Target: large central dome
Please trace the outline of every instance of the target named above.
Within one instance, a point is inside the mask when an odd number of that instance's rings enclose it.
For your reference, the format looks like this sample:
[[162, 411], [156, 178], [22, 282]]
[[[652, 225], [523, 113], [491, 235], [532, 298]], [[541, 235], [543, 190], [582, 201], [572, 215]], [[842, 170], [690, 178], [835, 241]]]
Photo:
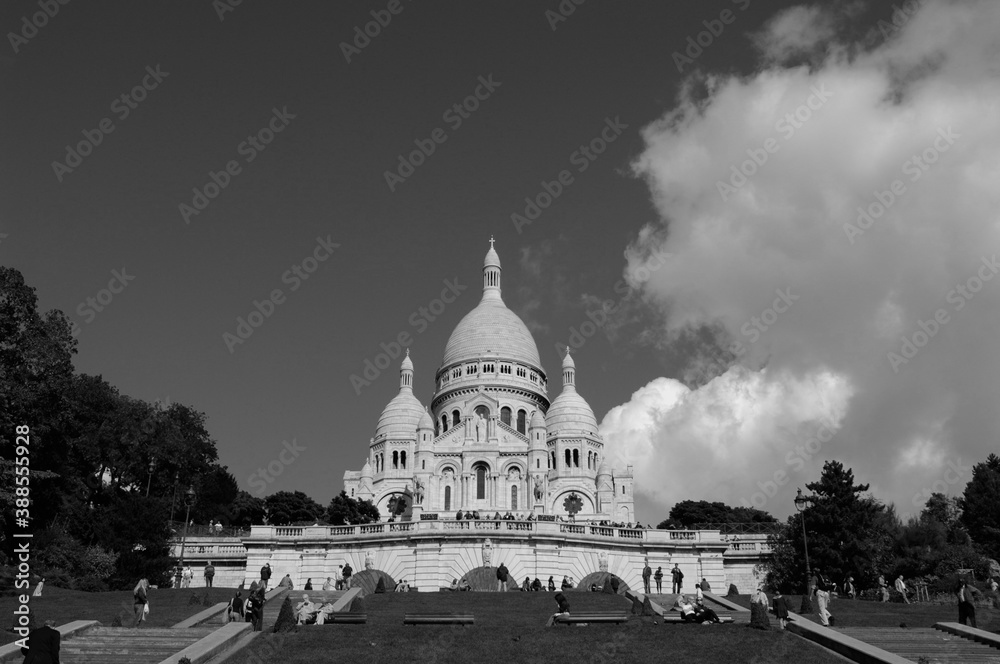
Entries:
[[500, 261], [492, 244], [484, 263], [484, 287], [482, 301], [462, 319], [450, 336], [444, 352], [443, 366], [488, 355], [492, 355], [521, 362], [542, 369], [539, 354], [533, 337], [519, 317], [507, 308], [500, 296]]
[[489, 300], [484, 297], [480, 304], [465, 316], [452, 333], [446, 346], [444, 354], [443, 365], [447, 366], [457, 362], [491, 354], [525, 363], [535, 367], [541, 368], [537, 347], [533, 338], [525, 325], [518, 316], [508, 309], [500, 299]]

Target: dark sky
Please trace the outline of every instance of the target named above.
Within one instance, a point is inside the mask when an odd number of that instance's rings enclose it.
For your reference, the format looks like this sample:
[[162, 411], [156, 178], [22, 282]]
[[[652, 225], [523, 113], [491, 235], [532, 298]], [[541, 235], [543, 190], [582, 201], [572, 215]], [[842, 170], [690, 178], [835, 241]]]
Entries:
[[[626, 250], [646, 224], [658, 220], [647, 185], [629, 166], [646, 149], [640, 131], [672, 109], [682, 78], [672, 56], [727, 10], [733, 19], [694, 61], [703, 72], [749, 75], [759, 67], [749, 35], [789, 2], [585, 2], [553, 29], [546, 13], [558, 11], [559, 2], [401, 2], [390, 23], [347, 63], [341, 45], [391, 2], [244, 2], [219, 18], [217, 2], [69, 2], [28, 40], [0, 47], [0, 176], [4, 185], [0, 207], [0, 263], [20, 270], [39, 294], [41, 309], [61, 308], [79, 327], [78, 371], [101, 375], [130, 396], [189, 404], [205, 413], [223, 462], [248, 491], [253, 471], [272, 462], [291, 439], [306, 449], [267, 490], [303, 490], [325, 505], [340, 490], [344, 470], [361, 468], [379, 413], [398, 388], [398, 359], [358, 395], [349, 378], [401, 332], [411, 332], [416, 396], [427, 404], [449, 332], [479, 300], [482, 260], [492, 235], [503, 264], [504, 300], [532, 328], [555, 396], [561, 388], [555, 346], [587, 320], [588, 298], [619, 300]], [[680, 377], [683, 350], [641, 343], [643, 320], [617, 329], [614, 342], [599, 333], [576, 353], [578, 387], [599, 418], [657, 376]], [[518, 231], [510, 219], [565, 169], [574, 179], [542, 215]], [[440, 128], [446, 138], [405, 181], [389, 187], [384, 174]], [[229, 348], [224, 338], [276, 288], [285, 296], [249, 338]], [[239, 170], [202, 211], [186, 218], [180, 209], [233, 160]], [[440, 295], [450, 280], [468, 288], [423, 330], [410, 317]], [[609, 120], [626, 128], [582, 171], [571, 155], [599, 136]], [[54, 165], [107, 118], [113, 127], [71, 171]], [[40, 11], [37, 3], [17, 0], [0, 7], [3, 32], [22, 31], [24, 18]], [[302, 282], [282, 275], [314, 254], [319, 238], [339, 246]], [[496, 85], [461, 123], [444, 112], [476, 91], [484, 78]], [[100, 312], [87, 305], [117, 272], [134, 277]], [[285, 121], [259, 153], [243, 143], [273, 121], [276, 109]], [[640, 495], [639, 520], [657, 522], [666, 512]], [[119, 98], [145, 84], [133, 109]]]

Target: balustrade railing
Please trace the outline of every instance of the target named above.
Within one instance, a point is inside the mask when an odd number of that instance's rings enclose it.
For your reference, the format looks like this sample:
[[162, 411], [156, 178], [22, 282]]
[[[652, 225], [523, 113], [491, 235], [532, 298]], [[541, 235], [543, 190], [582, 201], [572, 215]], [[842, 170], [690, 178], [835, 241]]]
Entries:
[[629, 539], [643, 539], [643, 533], [646, 532], [642, 530], [628, 529], [618, 529], [618, 536], [622, 538]]
[[585, 534], [585, 526], [580, 525], [566, 524], [560, 524], [560, 532], [574, 534]]
[[669, 531], [669, 536], [670, 540], [694, 541], [698, 539], [698, 533], [695, 531]]
[[477, 530], [499, 530], [501, 522], [499, 521], [486, 521], [478, 520], [473, 522]]
[[329, 528], [329, 535], [333, 536], [354, 535], [355, 531], [355, 526], [334, 526]]
[[[507, 526], [507, 530], [522, 531], [534, 531], [534, 522], [522, 521], [506, 521]], [[498, 524], [501, 522], [497, 522]]]
[[384, 532], [385, 524], [368, 524], [359, 526], [360, 534], [369, 534], [380, 533]]
[[609, 527], [599, 526], [590, 526], [590, 530], [591, 534], [596, 535], [607, 537], [614, 537], [614, 529]]

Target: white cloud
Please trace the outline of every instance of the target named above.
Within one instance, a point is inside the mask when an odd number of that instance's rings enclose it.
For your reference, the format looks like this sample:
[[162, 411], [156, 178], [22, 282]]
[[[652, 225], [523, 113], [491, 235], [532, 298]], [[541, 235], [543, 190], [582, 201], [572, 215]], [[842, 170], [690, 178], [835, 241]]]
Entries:
[[[825, 416], [839, 423], [835, 438], [766, 508], [786, 514], [796, 485], [815, 480], [825, 458], [843, 461], [883, 499], [908, 503], [915, 489], [932, 484], [946, 469], [935, 467], [946, 458], [981, 459], [995, 447], [1000, 428], [994, 401], [1000, 392], [1000, 353], [996, 353], [996, 330], [1000, 328], [1000, 279], [986, 282], [970, 299], [953, 295], [1000, 246], [1000, 2], [926, 2], [887, 42], [865, 53], [855, 44], [830, 45], [826, 59], [806, 68], [771, 65], [752, 76], [709, 79], [707, 99], [682, 93], [675, 108], [644, 130], [646, 148], [633, 167], [647, 182], [663, 222], [647, 227], [629, 249], [627, 277], [642, 269], [651, 251], [669, 251], [672, 259], [639, 288], [646, 304], [665, 314], [663, 327], [648, 332], [663, 346], [706, 326], [720, 331], [720, 343], [737, 350], [739, 364], [767, 373], [733, 369], [687, 395], [665, 378], [653, 382], [605, 419], [603, 430], [624, 459], [635, 460], [645, 445], [658, 474], [636, 484], [666, 506], [684, 498], [745, 497], [783, 468], [792, 444]], [[906, 364], [891, 365], [888, 358], [942, 309], [949, 317]], [[771, 25], [775, 46], [789, 43], [791, 28], [818, 16], [812, 9], [789, 12]], [[788, 288], [800, 298], [786, 312], [773, 315], [775, 291]], [[622, 426], [623, 413], [649, 431], [645, 443], [639, 431]], [[809, 399], [824, 399], [825, 406], [806, 409]], [[823, 103], [809, 98], [825, 89]], [[869, 225], [859, 207], [874, 217]], [[740, 184], [740, 171], [753, 173]], [[809, 39], [828, 38], [814, 30]]]

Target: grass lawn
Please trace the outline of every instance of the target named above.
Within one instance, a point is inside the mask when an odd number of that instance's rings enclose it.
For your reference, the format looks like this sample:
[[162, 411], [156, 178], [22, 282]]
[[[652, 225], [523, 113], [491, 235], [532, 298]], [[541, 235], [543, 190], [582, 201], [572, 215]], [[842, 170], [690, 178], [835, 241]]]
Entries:
[[[905, 622], [908, 627], [930, 627], [939, 622], [958, 622], [957, 602], [948, 604], [916, 603], [909, 604], [888, 602], [886, 603], [835, 598], [827, 608], [835, 618], [835, 625], [848, 627], [896, 627]], [[977, 607], [976, 611], [978, 628], [996, 633], [1000, 631], [1000, 611], [990, 608]], [[750, 602], [750, 595], [741, 595], [735, 598], [729, 597], [736, 603], [749, 608]], [[801, 602], [801, 595], [786, 595], [793, 610], [797, 610]], [[813, 613], [803, 616], [818, 623], [818, 615]], [[814, 600], [814, 611], [818, 608]]]
[[[557, 626], [549, 629], [543, 625], [556, 608], [552, 593], [418, 593], [371, 595], [356, 603], [354, 609], [368, 612], [368, 625], [300, 626], [298, 633], [274, 634], [266, 631], [240, 654], [238, 661], [277, 661], [287, 664], [302, 664], [326, 661], [335, 653], [338, 661], [359, 662], [492, 662], [594, 664], [606, 662], [650, 662], [679, 661], [713, 663], [838, 664], [844, 661], [786, 632], [754, 630], [745, 625], [654, 624], [654, 618], [633, 617], [623, 625]], [[631, 605], [625, 598], [581, 592], [566, 593], [573, 611], [630, 610]], [[403, 626], [404, 613], [472, 613], [477, 617], [475, 626]], [[265, 616], [266, 630], [272, 626], [281, 603], [269, 602]], [[291, 593], [292, 602], [299, 601], [301, 592]]]
[[[32, 597], [29, 603], [36, 625], [41, 626], [44, 620], [52, 619], [61, 624], [75, 620], [96, 620], [109, 627], [116, 616], [121, 616], [123, 624], [130, 626], [134, 617], [131, 591], [92, 593], [69, 590], [46, 586], [41, 597]], [[149, 589], [150, 616], [144, 624], [153, 627], [168, 627], [207, 608], [201, 604], [188, 604], [193, 594], [204, 599], [207, 589], [210, 605], [230, 599], [235, 593], [235, 589], [221, 588], [195, 588], [191, 589]], [[14, 596], [0, 597], [0, 615], [12, 617], [19, 600]], [[2, 625], [0, 643], [8, 643], [18, 639], [17, 634], [6, 631], [12, 623]]]

